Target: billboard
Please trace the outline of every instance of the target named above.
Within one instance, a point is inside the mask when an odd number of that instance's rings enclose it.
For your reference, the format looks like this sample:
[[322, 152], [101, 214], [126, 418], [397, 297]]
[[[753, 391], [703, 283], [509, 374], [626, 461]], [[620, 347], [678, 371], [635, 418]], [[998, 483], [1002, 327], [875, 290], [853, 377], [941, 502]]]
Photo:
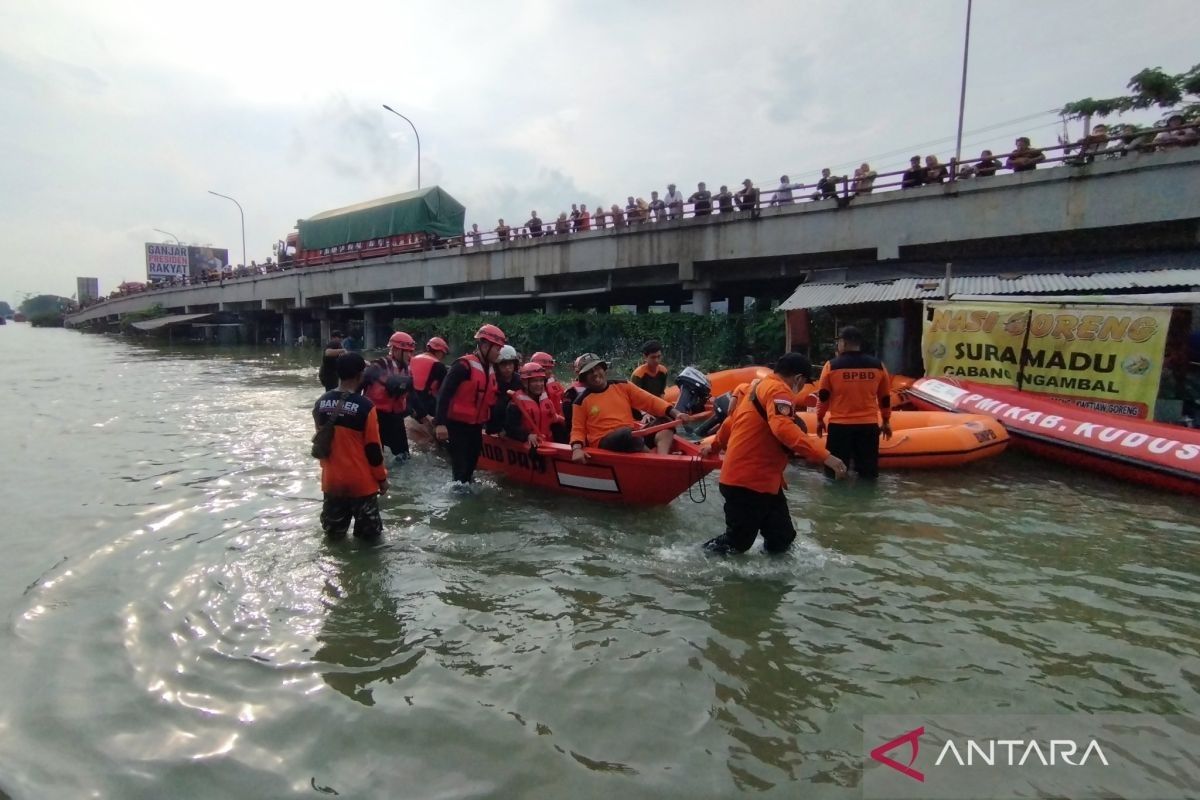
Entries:
[[79, 305], [83, 306], [98, 299], [99, 298], [98, 279], [93, 277], [77, 277], [77, 289], [76, 298]]
[[229, 265], [228, 250], [221, 248], [191, 246], [187, 247], [190, 274], [194, 278], [202, 278], [207, 271], [213, 270], [221, 272]]
[[927, 376], [937, 377], [945, 375], [1059, 397], [1086, 408], [1140, 418], [1151, 415], [1157, 397], [1170, 314], [1170, 308], [1072, 305], [1064, 306], [1012, 303], [929, 303], [923, 346]]
[[228, 264], [228, 249], [157, 243], [146, 243], [146, 255], [147, 277], [149, 281], [158, 281], [183, 278], [202, 279], [207, 270], [222, 271]]

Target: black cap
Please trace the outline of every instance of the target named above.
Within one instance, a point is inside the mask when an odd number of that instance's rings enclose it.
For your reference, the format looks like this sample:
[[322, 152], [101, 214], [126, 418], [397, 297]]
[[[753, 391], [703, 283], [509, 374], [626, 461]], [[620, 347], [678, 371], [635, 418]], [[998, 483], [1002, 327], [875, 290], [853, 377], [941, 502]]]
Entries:
[[366, 362], [362, 355], [357, 352], [347, 352], [338, 356], [335, 363], [336, 372], [339, 379], [343, 380], [347, 380], [355, 378], [362, 374], [366, 367]]
[[781, 376], [789, 378], [802, 375], [807, 379], [812, 376], [812, 364], [808, 357], [803, 354], [795, 352], [789, 352], [780, 357], [774, 367], [774, 371]]
[[847, 326], [841, 329], [838, 338], [844, 342], [850, 344], [856, 344], [860, 345], [864, 343], [864, 338], [862, 332], [857, 328], [853, 326]]
[[648, 355], [657, 352], [661, 352], [663, 349], [662, 342], [652, 339], [643, 343], [642, 348], [642, 355]]

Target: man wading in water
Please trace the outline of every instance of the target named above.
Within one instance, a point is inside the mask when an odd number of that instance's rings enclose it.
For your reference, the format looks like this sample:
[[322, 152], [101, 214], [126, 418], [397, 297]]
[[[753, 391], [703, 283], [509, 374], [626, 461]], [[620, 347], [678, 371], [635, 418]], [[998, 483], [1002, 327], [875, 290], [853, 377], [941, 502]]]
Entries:
[[327, 453], [320, 458], [323, 504], [320, 518], [323, 530], [331, 538], [344, 538], [353, 520], [355, 537], [373, 539], [382, 536], [382, 526], [377, 497], [387, 491], [387, 478], [376, 412], [370, 401], [358, 393], [362, 384], [366, 362], [359, 353], [345, 353], [336, 359], [337, 388], [322, 395], [313, 408], [313, 416], [318, 431], [327, 426], [332, 425], [332, 435]]

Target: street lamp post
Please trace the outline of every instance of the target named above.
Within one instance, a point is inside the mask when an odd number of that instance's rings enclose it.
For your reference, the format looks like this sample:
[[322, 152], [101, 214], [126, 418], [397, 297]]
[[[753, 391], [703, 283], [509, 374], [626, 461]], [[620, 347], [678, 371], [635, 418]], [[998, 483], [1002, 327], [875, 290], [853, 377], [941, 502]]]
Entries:
[[964, 39], [964, 46], [958, 122], [956, 141], [956, 150], [955, 157], [956, 171], [961, 160], [961, 152], [963, 129], [969, 48], [970, 25], [972, 5], [972, 0], [968, 0]]
[[154, 228], [153, 231], [164, 234], [172, 237], [177, 245], [182, 245], [178, 237], [172, 233], [161, 229]]
[[238, 207], [241, 218], [242, 243], [243, 257], [242, 266], [245, 267], [247, 263], [246, 258], [245, 233], [244, 212], [240, 204], [235, 198], [211, 190], [207, 193], [232, 201]]
[[383, 108], [405, 120], [412, 128], [416, 138], [417, 152], [417, 189], [421, 189], [421, 148], [419, 134], [414, 124], [410, 119], [396, 111], [386, 104], [382, 104]]

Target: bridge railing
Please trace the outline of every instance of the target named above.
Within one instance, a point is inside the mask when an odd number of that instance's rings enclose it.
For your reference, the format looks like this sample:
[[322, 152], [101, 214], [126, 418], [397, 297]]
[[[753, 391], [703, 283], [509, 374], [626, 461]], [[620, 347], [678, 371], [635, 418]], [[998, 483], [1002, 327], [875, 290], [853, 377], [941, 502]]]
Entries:
[[[332, 254], [304, 254], [275, 262], [234, 269], [197, 280], [186, 278], [180, 282], [151, 284], [141, 291], [100, 299], [86, 308], [132, 294], [160, 292], [180, 288], [240, 282], [295, 269], [336, 264], [350, 265], [404, 253], [465, 249], [491, 245], [522, 246], [560, 242], [565, 237], [602, 230], [617, 233], [707, 216], [757, 219], [764, 209], [833, 201], [840, 207], [852, 206], [855, 198], [935, 184], [985, 180], [1001, 171], [1016, 172], [1035, 169], [1041, 166], [1084, 166], [1097, 160], [1121, 159], [1197, 143], [1164, 144], [1158, 137], [1166, 129], [1156, 128], [1137, 132], [1134, 136], [1102, 140], [1086, 138], [1076, 142], [1031, 149], [1042, 154], [1042, 159], [1024, 169], [1013, 169], [1012, 153], [991, 156], [997, 165], [991, 172], [980, 172], [980, 165], [989, 159], [981, 157], [939, 165], [943, 172], [938, 178], [913, 185], [905, 179], [910, 170], [896, 170], [873, 174], [875, 178], [866, 180], [860, 176], [831, 176], [827, 185], [796, 183], [771, 189], [756, 189], [751, 197], [734, 194], [731, 204], [712, 199], [707, 209], [689, 199], [678, 205], [653, 208], [648, 204], [604, 209], [602, 213], [589, 213], [585, 224], [568, 218], [543, 221], [539, 230], [527, 224], [508, 226], [508, 230], [468, 231], [461, 237], [442, 239], [435, 237], [418, 242], [363, 247]], [[1180, 128], [1200, 136], [1200, 123], [1191, 123]]]

